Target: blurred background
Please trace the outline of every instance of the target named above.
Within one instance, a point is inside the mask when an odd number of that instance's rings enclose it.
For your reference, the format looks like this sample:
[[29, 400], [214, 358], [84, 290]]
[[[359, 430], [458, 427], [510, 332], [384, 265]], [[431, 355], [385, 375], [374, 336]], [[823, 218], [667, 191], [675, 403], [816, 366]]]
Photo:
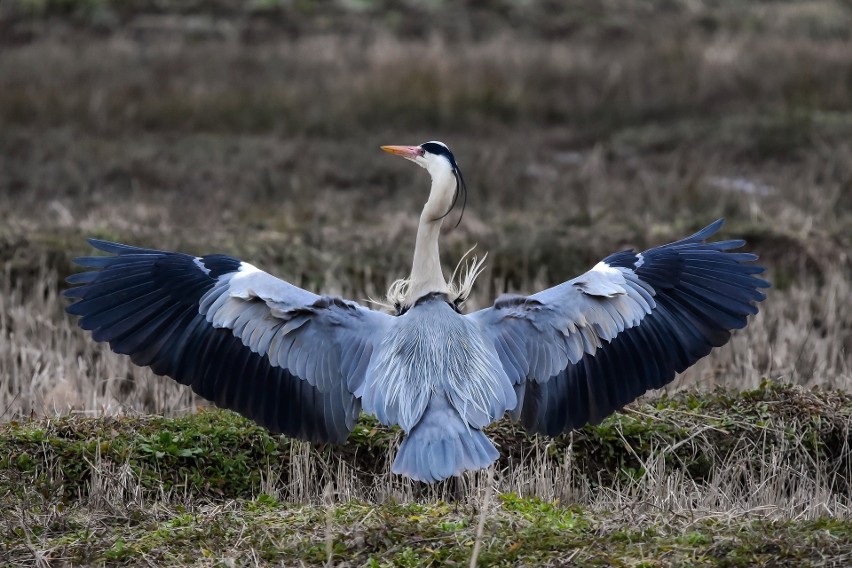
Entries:
[[483, 307], [504, 291], [530, 293], [581, 273], [613, 250], [648, 247], [687, 235], [721, 216], [727, 219], [722, 238], [746, 238], [775, 286], [749, 327], [667, 388], [752, 388], [767, 380], [852, 389], [852, 5], [847, 1], [652, 0], [636, 3], [533, 0], [408, 1], [356, 0], [0, 0], [0, 412], [5, 419], [23, 414], [142, 412], [175, 413], [202, 403], [191, 394], [93, 343], [63, 311], [62, 284], [88, 235], [161, 249], [234, 254], [302, 287], [361, 300], [382, 298], [388, 285], [409, 271], [417, 220], [430, 185], [425, 171], [378, 151], [378, 145], [443, 140], [454, 150], [471, 192], [462, 225], [443, 234], [442, 255], [448, 273], [471, 245], [489, 260], [467, 309]]

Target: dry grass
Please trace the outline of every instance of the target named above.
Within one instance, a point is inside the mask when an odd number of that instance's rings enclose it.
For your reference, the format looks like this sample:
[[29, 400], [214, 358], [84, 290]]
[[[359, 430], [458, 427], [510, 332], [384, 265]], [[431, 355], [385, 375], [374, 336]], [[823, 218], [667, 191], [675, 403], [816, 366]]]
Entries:
[[[65, 301], [58, 293], [58, 278], [54, 270], [43, 265], [26, 284], [13, 281], [8, 272], [0, 283], [0, 330], [5, 330], [4, 340], [0, 345], [0, 376], [5, 377], [0, 393], [0, 407], [5, 418], [23, 415], [50, 416], [72, 412], [98, 416], [137, 412], [176, 415], [206, 403], [187, 389], [132, 365], [127, 358], [112, 354], [106, 346], [93, 343], [64, 312]], [[788, 383], [829, 388], [847, 388], [852, 382], [848, 345], [852, 334], [852, 285], [840, 272], [833, 270], [827, 274], [818, 297], [813, 296], [813, 282], [796, 283], [786, 290], [774, 290], [763, 311], [746, 329], [736, 334], [730, 345], [718, 350], [677, 379], [665, 392], [675, 392], [684, 388], [756, 388], [766, 378]], [[471, 301], [482, 305], [488, 299], [480, 289]]]
[[[429, 486], [391, 475], [387, 451], [396, 444], [396, 434], [382, 434], [372, 442], [387, 444], [379, 461], [367, 457], [371, 424], [358, 429], [356, 446], [334, 450], [268, 437], [261, 429], [225, 415], [183, 418], [180, 422], [155, 419], [33, 421], [4, 428], [0, 494], [5, 509], [0, 530], [8, 544], [9, 560], [17, 563], [106, 562], [208, 565], [238, 557], [250, 565], [272, 562], [322, 564], [330, 552], [335, 563], [408, 565], [465, 563], [479, 545], [483, 564], [558, 564], [571, 556], [578, 562], [605, 565], [641, 556], [658, 565], [748, 565], [758, 561], [799, 565], [842, 564], [852, 555], [849, 491], [851, 401], [846, 395], [768, 388], [740, 397], [684, 397], [661, 404], [640, 406], [634, 412], [551, 443], [539, 438], [524, 439], [501, 427], [493, 432], [509, 455], [494, 471], [470, 473], [460, 479]], [[615, 467], [600, 470], [590, 446], [638, 467], [623, 469], [615, 479], [603, 480]], [[239, 477], [234, 460], [249, 453], [248, 477]], [[165, 432], [171, 432], [159, 458], [150, 446]], [[217, 441], [198, 453], [190, 450], [212, 437]]]

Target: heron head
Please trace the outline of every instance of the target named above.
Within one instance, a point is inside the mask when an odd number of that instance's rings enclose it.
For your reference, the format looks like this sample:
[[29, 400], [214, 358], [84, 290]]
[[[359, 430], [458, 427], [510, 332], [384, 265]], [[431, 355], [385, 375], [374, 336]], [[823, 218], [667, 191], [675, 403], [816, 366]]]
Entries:
[[[460, 169], [447, 145], [439, 141], [429, 141], [416, 146], [381, 146], [381, 149], [389, 153], [401, 156], [417, 164], [426, 169], [434, 180], [439, 179], [451, 174], [455, 180], [455, 191], [452, 203], [442, 217], [446, 216], [456, 205], [459, 194], [463, 193], [464, 199], [462, 209], [463, 214], [467, 199], [467, 189]], [[457, 225], [462, 221], [460, 216]]]
[[434, 177], [443, 173], [453, 173], [458, 170], [458, 166], [452, 153], [446, 145], [439, 141], [430, 141], [416, 146], [382, 146], [381, 149], [389, 153], [401, 156], [416, 163], [427, 170]]

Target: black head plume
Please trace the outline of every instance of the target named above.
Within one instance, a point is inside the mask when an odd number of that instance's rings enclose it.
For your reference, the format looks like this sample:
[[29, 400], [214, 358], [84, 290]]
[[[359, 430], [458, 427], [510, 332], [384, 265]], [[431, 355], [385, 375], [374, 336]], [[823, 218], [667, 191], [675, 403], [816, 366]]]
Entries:
[[427, 142], [420, 145], [423, 150], [433, 154], [444, 156], [449, 162], [456, 180], [456, 187], [452, 203], [448, 209], [439, 219], [445, 218], [457, 205], [459, 194], [463, 192], [463, 201], [462, 210], [458, 220], [453, 228], [457, 228], [462, 220], [467, 201], [468, 191], [461, 171], [452, 153], [447, 146], [439, 142]]

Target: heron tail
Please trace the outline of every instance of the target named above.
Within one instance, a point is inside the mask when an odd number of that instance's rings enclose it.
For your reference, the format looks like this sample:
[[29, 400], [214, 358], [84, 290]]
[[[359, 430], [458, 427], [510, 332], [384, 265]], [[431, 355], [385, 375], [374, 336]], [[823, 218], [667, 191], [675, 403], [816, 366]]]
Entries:
[[392, 467], [393, 473], [405, 475], [413, 479], [430, 483], [442, 480], [454, 475], [459, 475], [465, 471], [486, 468], [500, 456], [493, 444], [481, 430], [469, 426], [452, 406], [446, 396], [440, 395], [431, 400], [421, 419], [403, 440]]

